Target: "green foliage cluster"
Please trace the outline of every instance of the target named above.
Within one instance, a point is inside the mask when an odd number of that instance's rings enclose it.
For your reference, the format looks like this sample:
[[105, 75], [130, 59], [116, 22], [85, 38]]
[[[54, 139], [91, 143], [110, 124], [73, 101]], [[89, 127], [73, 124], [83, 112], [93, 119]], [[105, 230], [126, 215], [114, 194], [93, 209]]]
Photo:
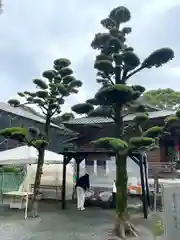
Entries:
[[89, 103], [79, 103], [81, 104], [77, 104], [72, 107], [72, 111], [73, 111], [79, 114], [87, 114], [91, 112], [94, 108], [93, 105], [92, 105]]
[[101, 138], [95, 141], [92, 141], [92, 144], [94, 144], [99, 147], [102, 148], [108, 149], [114, 151], [114, 152], [118, 152], [126, 150], [128, 147], [128, 143], [120, 139], [114, 138], [110, 138], [106, 137], [108, 138]]
[[137, 148], [149, 146], [154, 143], [154, 139], [153, 138], [143, 137], [132, 137], [131, 139], [130, 137], [129, 143]]
[[139, 114], [135, 116], [134, 121], [138, 124], [140, 125], [147, 121], [149, 118], [148, 114], [146, 113], [139, 113]]
[[45, 140], [43, 135], [42, 134], [38, 129], [34, 127], [30, 127], [29, 129], [18, 127], [16, 128], [9, 128], [3, 129], [0, 131], [0, 135], [7, 139], [10, 139], [15, 140], [23, 144], [27, 144], [26, 145], [35, 147], [37, 149], [45, 148], [48, 144], [48, 141]]
[[155, 138], [163, 133], [163, 127], [155, 126], [154, 126], [150, 128], [143, 133], [143, 136], [146, 137]]
[[[33, 83], [35, 84], [37, 91], [33, 92], [26, 91], [18, 93], [19, 96], [25, 100], [25, 104], [34, 104], [41, 109], [42, 113], [49, 118], [56, 116], [61, 113], [61, 106], [64, 104], [65, 98], [69, 96], [74, 93], [78, 93], [78, 89], [82, 86], [82, 82], [76, 79], [73, 75], [73, 71], [70, 67], [71, 62], [67, 59], [61, 58], [54, 61], [54, 65], [52, 70], [44, 71], [42, 75], [44, 77], [41, 79], [33, 79]], [[16, 99], [10, 99], [9, 104], [15, 107], [19, 106], [22, 103]], [[67, 116], [72, 117], [70, 114]]]
[[165, 120], [166, 125], [167, 125], [177, 122], [179, 120], [178, 116], [168, 116]]
[[165, 119], [165, 125], [163, 131], [164, 129], [163, 134], [163, 136], [168, 136], [172, 134], [176, 134], [177, 133], [174, 133], [180, 129], [180, 118], [179, 111], [177, 111], [176, 115], [174, 115], [170, 116]]
[[10, 138], [14, 140], [16, 140], [16, 139], [21, 142], [23, 142], [23, 138], [24, 139], [26, 138], [28, 133], [27, 129], [19, 127], [15, 127], [17, 128], [7, 128], [3, 129], [0, 131], [0, 135], [4, 137], [5, 138]]
[[141, 94], [140, 92], [134, 90], [133, 87], [122, 84], [114, 84], [114, 85], [106, 87], [101, 89], [96, 93], [95, 98], [101, 106], [102, 105], [108, 105], [117, 104], [117, 103], [121, 106], [125, 104], [130, 101], [136, 100]]
[[0, 166], [0, 173], [17, 173], [17, 174], [22, 172], [24, 170], [20, 167], [14, 167], [4, 166]]

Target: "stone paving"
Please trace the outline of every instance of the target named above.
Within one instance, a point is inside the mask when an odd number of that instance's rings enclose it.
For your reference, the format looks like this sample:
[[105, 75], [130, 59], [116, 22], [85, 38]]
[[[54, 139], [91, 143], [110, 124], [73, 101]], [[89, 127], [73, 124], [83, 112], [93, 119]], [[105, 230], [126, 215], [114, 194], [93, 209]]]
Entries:
[[[15, 239], [22, 240], [60, 240], [58, 239], [67, 240], [108, 240], [112, 240], [117, 239], [109, 234], [111, 229], [113, 228], [114, 210], [104, 210], [100, 208], [88, 208], [82, 212], [77, 211], [73, 205], [68, 205], [66, 210], [61, 210], [61, 205], [56, 202], [53, 203], [41, 203], [41, 207], [40, 212], [41, 217], [37, 219], [28, 218], [27, 220], [23, 220], [24, 213], [20, 211], [4, 210], [4, 212], [1, 208], [0, 221], [0, 238], [4, 240], [11, 240]], [[151, 233], [149, 229], [149, 222], [142, 218], [137, 221], [135, 220], [136, 223], [138, 223], [141, 234], [142, 232], [141, 238], [135, 238], [138, 240], [144, 239], [149, 240], [153, 240]], [[159, 240], [161, 238], [156, 238]]]

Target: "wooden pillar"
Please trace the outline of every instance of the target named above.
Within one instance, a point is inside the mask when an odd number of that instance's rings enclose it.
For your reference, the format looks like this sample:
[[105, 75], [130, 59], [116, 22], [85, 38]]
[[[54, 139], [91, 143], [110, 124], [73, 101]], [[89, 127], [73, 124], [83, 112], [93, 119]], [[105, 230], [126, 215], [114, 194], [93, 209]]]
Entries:
[[63, 169], [62, 184], [62, 190], [61, 195], [63, 196], [61, 197], [62, 203], [62, 209], [65, 209], [66, 207], [66, 167], [69, 162], [71, 159], [69, 156], [64, 156], [63, 163]]
[[165, 144], [162, 140], [160, 143], [160, 162], [164, 162], [168, 161], [168, 157], [166, 153], [167, 152], [168, 152], [165, 146]]

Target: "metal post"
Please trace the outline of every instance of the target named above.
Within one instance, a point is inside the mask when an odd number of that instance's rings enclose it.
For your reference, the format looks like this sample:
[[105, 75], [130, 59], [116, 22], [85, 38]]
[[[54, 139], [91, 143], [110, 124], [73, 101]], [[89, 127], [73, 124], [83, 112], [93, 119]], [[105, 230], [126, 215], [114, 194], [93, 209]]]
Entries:
[[66, 203], [65, 199], [66, 195], [66, 167], [67, 163], [65, 162], [67, 162], [67, 158], [68, 157], [64, 156], [63, 163], [63, 169], [62, 184], [62, 190], [61, 195], [62, 193], [62, 200], [61, 198], [62, 202], [62, 209], [65, 209], [66, 207]]
[[143, 161], [144, 165], [144, 172], [145, 178], [146, 192], [147, 200], [147, 204], [150, 208], [150, 196], [149, 191], [148, 176], [148, 166], [147, 159], [147, 155], [145, 155], [144, 158], [144, 163]]
[[79, 179], [80, 171], [80, 159], [78, 156], [76, 159], [76, 184]]
[[[147, 171], [146, 173], [144, 172], [148, 170], [147, 169], [147, 165], [144, 171], [144, 169], [143, 164], [144, 166], [143, 162], [144, 158], [144, 152], [135, 152], [131, 157], [134, 162], [140, 167], [140, 175], [141, 181], [142, 193], [142, 197], [143, 209], [144, 217], [146, 220], [148, 215], [147, 206], [147, 201], [145, 187], [144, 177], [145, 175], [147, 179]], [[148, 183], [148, 178], [147, 181]]]
[[72, 197], [72, 201], [74, 201], [75, 197], [75, 187], [77, 182], [76, 177], [77, 179], [76, 175], [77, 177], [77, 166], [75, 158], [74, 157], [73, 166], [73, 186]]
[[147, 203], [146, 193], [145, 188], [144, 177], [143, 162], [143, 155], [141, 152], [141, 157], [139, 162], [140, 166], [140, 174], [141, 180], [142, 192], [142, 196], [143, 208], [144, 218], [146, 219], [148, 218]]

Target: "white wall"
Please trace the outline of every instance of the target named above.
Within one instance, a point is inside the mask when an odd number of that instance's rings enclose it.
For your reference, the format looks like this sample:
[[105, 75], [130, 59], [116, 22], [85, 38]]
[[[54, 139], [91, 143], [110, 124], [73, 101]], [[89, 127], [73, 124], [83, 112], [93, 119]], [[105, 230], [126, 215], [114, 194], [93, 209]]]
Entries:
[[[41, 181], [41, 185], [60, 186], [61, 188], [62, 184], [62, 178], [63, 168], [63, 164], [44, 164], [43, 169], [43, 173]], [[72, 198], [73, 184], [73, 168], [72, 164], [68, 164], [67, 166], [66, 175], [66, 199], [70, 199]], [[28, 176], [26, 176], [30, 179], [28, 181], [32, 184], [34, 183], [37, 166], [35, 163], [28, 168]], [[55, 189], [51, 190], [43, 188], [41, 191], [45, 197], [46, 198], [56, 198], [56, 191]], [[58, 192], [58, 199], [62, 198], [61, 197], [61, 191], [59, 187]]]

